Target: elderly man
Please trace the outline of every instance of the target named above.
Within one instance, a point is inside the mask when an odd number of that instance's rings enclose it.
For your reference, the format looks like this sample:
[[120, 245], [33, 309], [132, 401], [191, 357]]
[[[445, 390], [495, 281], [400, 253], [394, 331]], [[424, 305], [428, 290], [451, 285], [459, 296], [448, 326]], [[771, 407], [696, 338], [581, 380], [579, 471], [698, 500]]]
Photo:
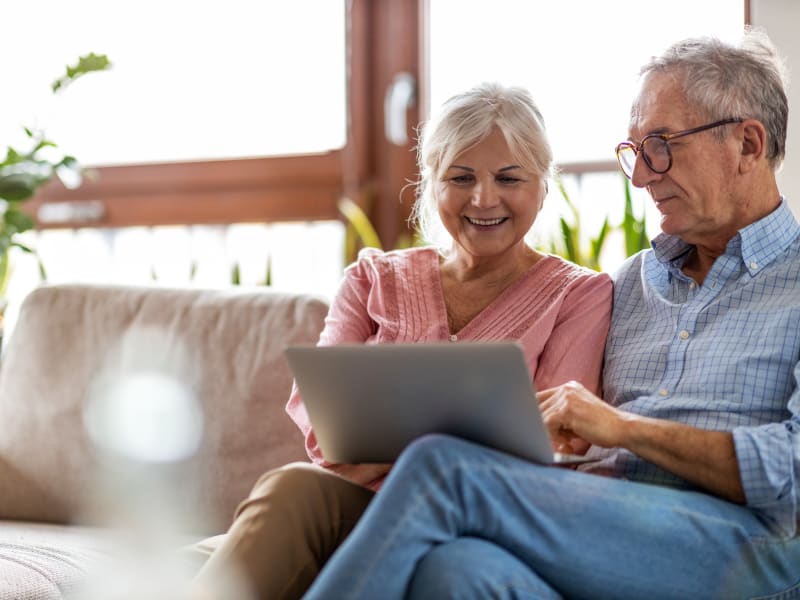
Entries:
[[779, 192], [774, 175], [784, 156], [788, 112], [780, 60], [766, 35], [748, 31], [739, 45], [706, 38], [681, 41], [643, 67], [640, 89], [632, 108], [628, 140], [616, 147], [621, 168], [635, 186], [646, 187], [660, 212], [662, 232], [649, 249], [629, 259], [615, 276], [615, 309], [606, 348], [603, 401], [576, 383], [540, 392], [542, 409], [557, 447], [586, 448], [598, 461], [575, 471], [539, 466], [447, 436], [430, 436], [410, 445], [396, 465], [381, 495], [310, 591], [311, 598], [701, 598], [800, 597], [800, 539], [798, 535], [800, 452], [800, 228]]

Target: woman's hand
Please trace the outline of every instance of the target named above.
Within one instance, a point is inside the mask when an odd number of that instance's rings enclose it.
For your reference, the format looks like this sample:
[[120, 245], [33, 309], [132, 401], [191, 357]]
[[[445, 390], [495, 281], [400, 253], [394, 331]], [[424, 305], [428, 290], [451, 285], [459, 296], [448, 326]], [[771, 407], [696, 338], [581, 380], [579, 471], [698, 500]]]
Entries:
[[560, 386], [540, 391], [537, 395], [544, 420], [557, 451], [584, 454], [591, 444], [603, 447], [621, 446], [622, 436], [627, 416], [611, 406], [595, 395], [578, 382], [571, 381]]

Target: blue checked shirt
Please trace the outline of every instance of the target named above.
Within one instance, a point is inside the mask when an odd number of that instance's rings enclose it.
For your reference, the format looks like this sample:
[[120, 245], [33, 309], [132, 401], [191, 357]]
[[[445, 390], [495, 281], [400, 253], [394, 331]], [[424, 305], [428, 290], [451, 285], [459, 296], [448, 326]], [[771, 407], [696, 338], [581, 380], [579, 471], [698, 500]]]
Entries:
[[[674, 236], [660, 235], [653, 242], [653, 248], [629, 259], [615, 275], [614, 309], [605, 357], [604, 390], [606, 400], [626, 411], [680, 422], [704, 429], [732, 431], [747, 504], [784, 535], [795, 535], [800, 512], [797, 483], [800, 479], [800, 295], [800, 227], [783, 199], [775, 212], [737, 232], [699, 287], [679, 270], [691, 247]], [[623, 449], [604, 450], [593, 447], [591, 454], [606, 456], [601, 464], [585, 469], [611, 468], [617, 475], [633, 480], [690, 488], [690, 484]]]

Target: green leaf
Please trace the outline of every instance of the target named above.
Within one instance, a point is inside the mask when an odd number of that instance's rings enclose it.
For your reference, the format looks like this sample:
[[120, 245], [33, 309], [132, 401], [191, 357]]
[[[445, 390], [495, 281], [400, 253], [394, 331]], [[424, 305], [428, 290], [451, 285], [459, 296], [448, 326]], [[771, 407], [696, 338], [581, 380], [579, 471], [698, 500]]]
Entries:
[[560, 221], [562, 236], [562, 240], [564, 244], [564, 252], [567, 259], [578, 264], [578, 258], [576, 250], [576, 245], [573, 238], [574, 230], [565, 219], [561, 216]]
[[579, 227], [580, 220], [580, 216], [578, 211], [575, 205], [571, 200], [564, 184], [560, 177], [557, 177], [556, 180], [557, 185], [562, 196], [570, 210], [575, 224]]
[[272, 286], [272, 264], [271, 255], [268, 254], [266, 258], [266, 264], [264, 284], [266, 286]]
[[84, 171], [82, 167], [74, 157], [70, 156], [64, 156], [54, 167], [57, 176], [64, 186], [68, 189], [76, 189], [82, 184]]
[[58, 167], [64, 167], [70, 169], [76, 170], [80, 170], [80, 164], [77, 159], [73, 156], [69, 155], [65, 155], [56, 165]]
[[8, 287], [11, 271], [8, 252], [6, 247], [0, 254], [0, 298], [5, 298]]
[[54, 148], [57, 147], [57, 144], [49, 140], [43, 139], [39, 139], [30, 154], [31, 157], [36, 153], [45, 148], [50, 147]]
[[45, 268], [43, 263], [37, 251], [30, 247], [21, 243], [14, 241], [10, 245], [18, 248], [23, 251], [32, 255], [36, 258], [37, 262], [40, 279], [43, 281], [47, 281], [47, 276]]
[[357, 204], [348, 198], [341, 198], [337, 205], [340, 212], [346, 219], [353, 228], [363, 247], [374, 247], [382, 250], [380, 238], [366, 214]]
[[0, 174], [0, 198], [13, 202], [26, 200], [34, 195], [37, 189], [49, 180], [49, 176], [45, 177], [29, 173], [20, 172], [18, 173]]
[[645, 217], [638, 219], [634, 214], [630, 184], [627, 178], [623, 176], [623, 180], [625, 200], [625, 209], [622, 227], [624, 238], [626, 256], [631, 256], [639, 251], [650, 247], [647, 235]]
[[9, 207], [3, 215], [3, 220], [5, 227], [9, 230], [11, 234], [24, 232], [33, 228], [35, 224], [34, 219], [29, 215], [17, 209]]
[[80, 57], [77, 65], [72, 66], [66, 65], [66, 73], [54, 81], [51, 86], [53, 93], [60, 91], [80, 77], [91, 72], [103, 71], [110, 68], [112, 64], [106, 55], [97, 55], [91, 52], [90, 54]]
[[24, 160], [21, 154], [13, 148], [9, 146], [7, 149], [6, 156], [2, 163], [0, 163], [0, 168], [15, 164]]
[[591, 256], [592, 268], [600, 271], [600, 257], [610, 225], [608, 216], [607, 215], [596, 238], [591, 240]]

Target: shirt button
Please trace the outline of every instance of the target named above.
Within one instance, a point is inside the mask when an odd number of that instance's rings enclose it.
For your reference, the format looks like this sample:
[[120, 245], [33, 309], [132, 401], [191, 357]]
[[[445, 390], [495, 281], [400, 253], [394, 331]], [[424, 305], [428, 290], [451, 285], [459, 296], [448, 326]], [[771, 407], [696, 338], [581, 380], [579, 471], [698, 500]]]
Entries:
[[450, 335], [450, 340], [451, 342], [455, 342], [458, 341], [458, 336], [454, 334]]
[[689, 332], [685, 330], [682, 330], [679, 334], [680, 338], [684, 340], [688, 339], [690, 336]]
[[758, 269], [758, 263], [755, 261], [751, 261], [750, 266], [751, 269], [754, 270]]
[[689, 283], [689, 288], [693, 290], [696, 286], [696, 283], [693, 281]]
[[669, 395], [669, 393], [667, 389], [663, 388], [658, 391], [660, 396], [665, 397]]

